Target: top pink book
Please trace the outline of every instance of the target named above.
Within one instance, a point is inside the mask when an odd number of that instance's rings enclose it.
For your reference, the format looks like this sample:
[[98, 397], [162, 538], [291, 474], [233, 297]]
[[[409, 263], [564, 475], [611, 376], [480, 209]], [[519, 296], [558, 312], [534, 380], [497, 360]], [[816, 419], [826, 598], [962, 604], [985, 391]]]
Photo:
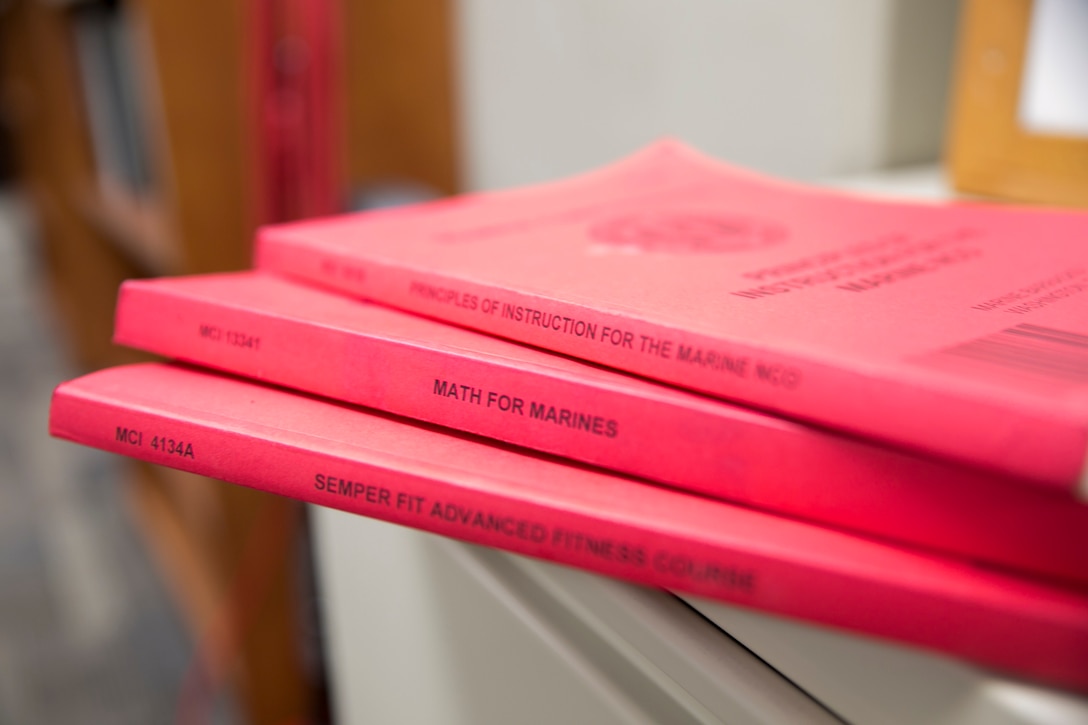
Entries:
[[964, 204], [904, 203], [851, 195], [774, 180], [716, 162], [675, 141], [663, 141], [604, 169], [559, 182], [502, 192], [470, 195], [418, 206], [269, 227], [259, 235], [258, 266], [343, 292], [872, 439], [1006, 473], [1059, 490], [1088, 492], [1088, 213]]

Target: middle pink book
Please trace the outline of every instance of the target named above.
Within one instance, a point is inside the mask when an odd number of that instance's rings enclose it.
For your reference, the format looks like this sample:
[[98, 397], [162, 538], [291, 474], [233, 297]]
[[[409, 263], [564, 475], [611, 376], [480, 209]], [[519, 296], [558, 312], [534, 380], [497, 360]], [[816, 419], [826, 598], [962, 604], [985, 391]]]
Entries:
[[115, 329], [117, 343], [256, 379], [570, 458], [709, 496], [1021, 572], [1088, 585], [1088, 506], [993, 475], [920, 457], [685, 392], [434, 321], [336, 296], [257, 272], [125, 282], [120, 292]]

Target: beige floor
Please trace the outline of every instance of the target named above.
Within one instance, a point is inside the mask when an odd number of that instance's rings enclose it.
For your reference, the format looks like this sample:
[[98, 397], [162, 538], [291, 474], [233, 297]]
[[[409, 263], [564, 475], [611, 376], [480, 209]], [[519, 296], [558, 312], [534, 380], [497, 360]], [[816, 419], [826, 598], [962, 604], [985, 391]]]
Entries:
[[[178, 684], [189, 665], [190, 643], [139, 538], [126, 517], [118, 483], [119, 462], [111, 456], [50, 439], [47, 435], [47, 407], [52, 386], [74, 373], [64, 362], [37, 273], [39, 267], [31, 222], [13, 195], [0, 192], [0, 725], [129, 724], [174, 722]], [[230, 721], [223, 707], [214, 720]]]

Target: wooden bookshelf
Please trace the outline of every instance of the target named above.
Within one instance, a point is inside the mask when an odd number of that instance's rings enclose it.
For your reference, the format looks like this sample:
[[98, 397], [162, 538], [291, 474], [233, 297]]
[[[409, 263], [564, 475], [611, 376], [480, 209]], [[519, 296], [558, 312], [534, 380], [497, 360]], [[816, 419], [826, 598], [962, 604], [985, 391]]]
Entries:
[[122, 255], [149, 276], [162, 276], [174, 274], [182, 267], [179, 242], [172, 235], [172, 228], [159, 204], [152, 200], [139, 200], [119, 189], [104, 189], [99, 186], [75, 191], [76, 206], [88, 225], [93, 228]]
[[[313, 718], [314, 708], [312, 687], [299, 687], [312, 679], [297, 651], [305, 626], [298, 601], [299, 561], [293, 556], [297, 537], [301, 535], [302, 510], [293, 502], [229, 484], [165, 468], [143, 464], [132, 467], [136, 479], [128, 489], [128, 504], [160, 567], [172, 574], [167, 581], [194, 638], [196, 653], [188, 679], [201, 685], [181, 696], [208, 703], [226, 683], [232, 683], [236, 694], [244, 705], [248, 722], [270, 723], [299, 722]], [[192, 508], [194, 491], [202, 501]]]
[[[136, 60], [128, 78], [137, 101], [147, 188], [132, 188], [102, 169], [103, 142], [85, 98], [87, 48], [78, 48], [73, 19], [97, 0], [12, 0], [0, 6], [0, 111], [11, 125], [19, 180], [34, 208], [49, 283], [72, 357], [83, 369], [94, 369], [149, 357], [111, 344], [113, 309], [119, 284], [126, 278], [242, 269], [250, 264], [252, 236], [259, 219], [261, 187], [255, 137], [262, 126], [252, 95], [252, 14], [262, 1], [269, 6], [288, 0], [231, 0], [215, 3], [180, 0], [120, 0], [131, 32], [127, 49]], [[449, 0], [362, 0], [331, 5], [342, 21], [337, 129], [346, 199], [350, 188], [387, 181], [410, 181], [446, 194], [458, 190]], [[237, 605], [237, 582], [245, 575], [245, 551], [269, 529], [301, 518], [297, 505], [253, 491], [144, 466], [135, 468], [129, 494], [133, 514], [197, 643]], [[299, 635], [299, 599], [307, 584], [300, 574], [298, 545], [273, 536], [268, 565], [281, 573], [261, 586], [260, 602], [238, 642], [226, 680], [249, 723], [305, 722], [319, 710], [319, 685], [305, 664], [304, 637]]]

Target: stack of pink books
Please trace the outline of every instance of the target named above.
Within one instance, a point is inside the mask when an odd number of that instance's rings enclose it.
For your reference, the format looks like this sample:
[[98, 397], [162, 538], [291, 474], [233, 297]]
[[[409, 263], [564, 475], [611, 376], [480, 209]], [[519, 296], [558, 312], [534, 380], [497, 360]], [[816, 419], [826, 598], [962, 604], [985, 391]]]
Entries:
[[773, 180], [719, 164], [675, 142], [662, 142], [605, 169], [548, 185], [266, 228], [257, 238], [257, 270], [246, 273], [126, 282], [119, 295], [115, 341], [180, 361], [104, 370], [59, 386], [52, 402], [51, 432], [63, 438], [303, 500], [642, 583], [695, 594], [951, 654], [1006, 673], [1088, 692], [1088, 385], [1088, 214], [965, 204], [913, 204], [869, 199]]

